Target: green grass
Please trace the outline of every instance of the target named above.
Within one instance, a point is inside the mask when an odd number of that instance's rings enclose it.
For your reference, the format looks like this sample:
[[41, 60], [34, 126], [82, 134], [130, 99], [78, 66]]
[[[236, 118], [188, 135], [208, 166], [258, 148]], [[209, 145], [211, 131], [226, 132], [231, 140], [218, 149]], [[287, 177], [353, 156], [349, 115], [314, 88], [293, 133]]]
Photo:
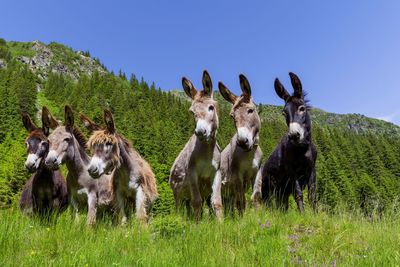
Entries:
[[342, 214], [336, 215], [306, 213], [302, 216], [295, 211], [286, 213], [249, 210], [242, 219], [226, 219], [222, 224], [206, 218], [198, 224], [176, 215], [154, 218], [147, 227], [133, 221], [126, 227], [112, 225], [109, 219], [102, 219], [96, 227], [90, 228], [85, 225], [84, 214], [77, 223], [71, 219], [69, 212], [64, 213], [55, 223], [43, 223], [36, 219], [25, 217], [17, 210], [1, 210], [0, 215], [0, 266], [7, 266], [131, 266], [315, 266], [383, 266], [394, 266], [400, 264], [400, 219], [396, 216], [385, 217], [375, 222], [357, 215]]
[[41, 110], [45, 105], [50, 111], [51, 109], [52, 113], [53, 114], [56, 116], [60, 114], [63, 114], [63, 108], [61, 108], [52, 101], [46, 98], [43, 90], [37, 93], [37, 99], [36, 104], [37, 110]]
[[34, 50], [32, 50], [32, 43], [28, 42], [16, 42], [10, 41], [12, 42], [8, 42], [8, 47], [10, 51], [13, 58], [20, 56], [25, 56], [31, 58], [36, 54]]

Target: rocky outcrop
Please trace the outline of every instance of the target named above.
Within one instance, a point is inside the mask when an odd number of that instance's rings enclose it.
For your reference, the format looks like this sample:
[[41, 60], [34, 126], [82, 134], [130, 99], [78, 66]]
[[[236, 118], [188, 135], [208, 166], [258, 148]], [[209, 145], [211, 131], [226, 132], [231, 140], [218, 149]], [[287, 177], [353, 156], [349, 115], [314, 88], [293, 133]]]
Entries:
[[[82, 74], [91, 75], [95, 72], [106, 73], [106, 70], [94, 59], [80, 51], [76, 52], [69, 48], [58, 45], [56, 49], [52, 49], [52, 45], [46, 45], [38, 41], [33, 41], [32, 43], [31, 50], [35, 52], [33, 57], [21, 56], [16, 57], [17, 60], [24, 64], [28, 65], [29, 69], [36, 73], [41, 80], [47, 80], [49, 73], [56, 73], [61, 75], [68, 76], [74, 80], [77, 81]], [[2, 66], [0, 61], [0, 67]]]

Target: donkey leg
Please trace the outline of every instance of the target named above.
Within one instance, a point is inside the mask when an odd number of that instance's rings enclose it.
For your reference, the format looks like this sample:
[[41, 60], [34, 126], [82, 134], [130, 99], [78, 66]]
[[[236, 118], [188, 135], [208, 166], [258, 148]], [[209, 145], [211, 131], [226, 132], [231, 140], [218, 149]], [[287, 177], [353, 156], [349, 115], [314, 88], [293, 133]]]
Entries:
[[223, 201], [222, 201], [224, 209], [224, 214], [226, 218], [228, 216], [233, 217], [234, 207], [234, 197], [233, 197], [229, 195], [223, 197]]
[[202, 198], [199, 189], [197, 181], [197, 179], [193, 179], [191, 185], [190, 183], [191, 197], [191, 203], [194, 210], [194, 215], [196, 220], [200, 220], [202, 215]]
[[125, 199], [121, 193], [122, 192], [117, 192], [117, 201], [119, 210], [120, 220], [120, 224], [122, 225], [126, 225], [127, 223], [126, 205], [126, 203]]
[[212, 197], [210, 194], [206, 199], [206, 204], [208, 208], [209, 214], [209, 216], [216, 217], [216, 213], [213, 207], [211, 199]]
[[236, 183], [235, 186], [236, 188], [235, 193], [236, 207], [238, 210], [239, 216], [243, 216], [243, 215], [245, 208], [246, 202], [245, 204], [245, 199], [244, 186], [245, 188], [244, 181], [245, 177], [237, 177], [239, 178], [235, 179]]
[[96, 193], [92, 192], [90, 192], [87, 197], [88, 197], [88, 205], [87, 224], [90, 225], [94, 225], [96, 222], [97, 204], [97, 198]]
[[146, 202], [146, 196], [141, 186], [140, 185], [137, 189], [136, 196], [136, 216], [139, 221], [144, 223], [147, 221]]
[[317, 202], [316, 197], [316, 174], [315, 167], [314, 167], [311, 173], [310, 177], [308, 181], [308, 198], [314, 212], [317, 210], [316, 203]]
[[243, 192], [241, 192], [237, 195], [236, 204], [238, 211], [239, 216], [241, 216], [242, 217], [244, 213], [246, 205], [245, 196]]
[[260, 168], [257, 173], [255, 181], [253, 187], [253, 192], [251, 197], [253, 204], [253, 205], [256, 209], [260, 209], [262, 200], [262, 173], [261, 168]]
[[[281, 189], [279, 189], [277, 188], [274, 194], [275, 196], [275, 198], [276, 208], [281, 210], [283, 211], [287, 211], [288, 209], [289, 204], [288, 202], [290, 194], [290, 191], [285, 188]], [[288, 190], [289, 192], [287, 192]]]
[[70, 201], [71, 207], [70, 205], [71, 209], [71, 216], [73, 220], [74, 218], [75, 222], [79, 222], [79, 220], [78, 205], [76, 200], [72, 195]]
[[217, 218], [221, 221], [223, 218], [222, 200], [221, 193], [222, 180], [221, 179], [221, 174], [220, 170], [218, 170], [215, 175], [212, 187], [212, 192], [211, 201], [212, 207], [214, 211]]
[[[186, 209], [186, 215], [189, 219], [190, 218], [193, 216], [193, 210], [191, 205], [191, 201], [189, 200], [185, 200], [184, 199], [183, 204]], [[182, 205], [182, 214], [184, 214], [184, 210]]]
[[300, 212], [301, 213], [305, 212], [304, 211], [303, 202], [303, 195], [301, 187], [297, 179], [295, 183], [294, 193], [297, 205]]
[[286, 212], [287, 210], [288, 212], [289, 204], [289, 199], [290, 193], [286, 192], [285, 193], [283, 196], [281, 205], [281, 209]]

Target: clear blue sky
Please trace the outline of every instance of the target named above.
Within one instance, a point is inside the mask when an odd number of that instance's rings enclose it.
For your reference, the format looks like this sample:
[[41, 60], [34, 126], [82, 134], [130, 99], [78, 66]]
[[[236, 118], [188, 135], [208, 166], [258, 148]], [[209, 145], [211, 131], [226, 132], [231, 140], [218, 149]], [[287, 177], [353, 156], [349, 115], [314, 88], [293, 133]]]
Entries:
[[356, 0], [352, 1], [310, 1], [306, 0], [242, 1], [229, 0], [199, 1], [86, 1], [82, 0], [36, 1], [5, 0], [1, 2], [0, 23], [0, 36], [8, 40], [26, 41], [39, 40], [45, 42], [56, 41], [67, 45], [76, 50], [89, 50], [93, 56], [98, 57], [112, 71], [122, 70], [128, 75], [133, 72], [139, 77], [143, 76], [149, 82], [153, 81], [163, 89], [181, 88], [181, 76], [185, 75], [194, 81], [195, 85], [200, 85], [202, 69], [208, 69], [217, 88], [217, 81], [221, 80], [234, 91], [239, 93], [238, 74], [243, 73], [247, 76], [252, 86], [255, 102], [281, 104], [273, 89], [274, 78], [279, 77], [290, 90], [288, 72], [292, 71], [299, 74], [313, 106], [337, 113], [360, 113], [368, 116], [388, 119], [400, 125], [400, 15], [400, 1], [391, 0], [383, 1]]

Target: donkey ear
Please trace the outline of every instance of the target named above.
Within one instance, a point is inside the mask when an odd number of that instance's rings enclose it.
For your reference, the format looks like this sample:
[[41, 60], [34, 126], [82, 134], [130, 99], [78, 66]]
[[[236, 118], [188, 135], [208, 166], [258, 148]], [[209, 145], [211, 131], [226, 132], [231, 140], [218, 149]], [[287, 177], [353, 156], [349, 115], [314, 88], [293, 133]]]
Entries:
[[197, 93], [197, 91], [191, 81], [189, 80], [185, 77], [183, 77], [182, 80], [182, 85], [184, 90], [188, 97], [189, 96], [193, 100]]
[[281, 83], [278, 78], [276, 78], [274, 84], [275, 90], [277, 95], [282, 99], [286, 101], [289, 97], [290, 96], [288, 92], [286, 90]]
[[104, 119], [108, 133], [113, 134], [116, 132], [115, 126], [112, 114], [110, 110], [106, 109], [104, 111]]
[[207, 70], [204, 70], [203, 73], [202, 81], [203, 87], [203, 93], [205, 96], [209, 96], [212, 97], [212, 83], [211, 78]]
[[80, 118], [81, 122], [82, 122], [87, 130], [91, 133], [95, 131], [100, 130], [100, 126], [91, 120], [86, 116], [84, 114], [80, 114]]
[[37, 129], [37, 127], [33, 122], [27, 112], [23, 112], [22, 115], [22, 120], [23, 124], [28, 131], [31, 132]]
[[302, 90], [302, 85], [300, 80], [297, 75], [291, 72], [289, 72], [289, 74], [293, 88], [294, 88], [294, 94], [292, 94], [296, 97], [301, 98], [303, 97]]
[[242, 74], [239, 75], [240, 82], [240, 86], [243, 93], [243, 97], [244, 95], [247, 100], [250, 100], [251, 96], [251, 88], [249, 83], [246, 77]]
[[59, 125], [58, 121], [55, 119], [47, 108], [48, 107], [43, 106], [42, 111], [42, 125], [43, 129], [47, 129], [46, 131], [48, 131], [48, 129], [53, 129], [57, 128]]
[[70, 106], [66, 105], [65, 108], [64, 113], [64, 117], [65, 123], [64, 121], [65, 127], [72, 129], [74, 125], [74, 116], [72, 110]]
[[218, 83], [219, 90], [224, 99], [233, 104], [235, 103], [238, 97], [233, 93], [221, 82]]

